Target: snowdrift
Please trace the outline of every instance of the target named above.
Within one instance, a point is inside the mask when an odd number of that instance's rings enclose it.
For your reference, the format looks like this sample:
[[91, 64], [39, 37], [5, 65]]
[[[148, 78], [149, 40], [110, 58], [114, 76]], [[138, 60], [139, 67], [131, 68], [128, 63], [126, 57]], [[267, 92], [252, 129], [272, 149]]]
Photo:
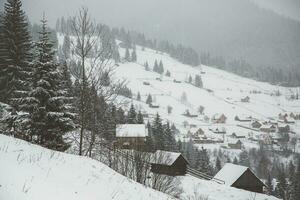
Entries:
[[76, 156], [49, 150], [36, 145], [31, 144], [21, 140], [1, 135], [0, 136], [0, 199], [3, 200], [61, 200], [120, 200], [146, 200], [150, 199], [161, 200], [173, 199], [167, 195], [151, 189], [130, 180], [114, 171], [105, 165], [89, 158]]

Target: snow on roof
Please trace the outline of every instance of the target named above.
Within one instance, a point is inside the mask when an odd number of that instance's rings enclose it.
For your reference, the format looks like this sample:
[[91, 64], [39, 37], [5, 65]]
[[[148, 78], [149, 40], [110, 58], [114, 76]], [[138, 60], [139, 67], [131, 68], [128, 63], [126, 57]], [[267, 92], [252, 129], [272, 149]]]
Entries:
[[270, 129], [275, 127], [275, 126], [271, 124], [266, 124], [268, 125], [263, 125], [259, 128], [262, 129]]
[[181, 154], [181, 153], [172, 152], [160, 150], [157, 150], [156, 152], [152, 154], [151, 161], [151, 163], [156, 164], [167, 165], [169, 166], [173, 164], [178, 158]]
[[116, 125], [116, 137], [146, 137], [148, 136], [148, 132], [145, 125], [143, 124], [120, 124]]
[[241, 176], [248, 168], [244, 166], [237, 165], [229, 163], [226, 163], [222, 169], [216, 174], [214, 178], [219, 179], [225, 182], [225, 185], [231, 186], [232, 184], [238, 180]]

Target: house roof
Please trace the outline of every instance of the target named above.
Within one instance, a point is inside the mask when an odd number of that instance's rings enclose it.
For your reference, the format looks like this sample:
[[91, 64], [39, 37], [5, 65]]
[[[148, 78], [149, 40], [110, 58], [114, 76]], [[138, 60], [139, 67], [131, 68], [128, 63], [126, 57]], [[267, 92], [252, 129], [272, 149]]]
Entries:
[[220, 113], [215, 113], [217, 114], [214, 114], [212, 118], [215, 119], [220, 119], [221, 117], [225, 117], [226, 119], [226, 116], [225, 115]]
[[[181, 156], [181, 153], [165, 151], [161, 150], [157, 150], [156, 152], [152, 154], [151, 159], [151, 163], [155, 164], [166, 165], [170, 166], [171, 165]], [[188, 163], [185, 159], [184, 160]]]
[[214, 178], [219, 179], [223, 181], [225, 185], [232, 186], [245, 172], [249, 169], [256, 178], [264, 185], [264, 183], [259, 180], [251, 170], [247, 167], [233, 164], [229, 163], [226, 163], [222, 169], [216, 174]]
[[275, 128], [275, 126], [271, 124], [269, 125], [263, 125], [259, 128], [262, 129], [268, 129]]
[[146, 137], [148, 136], [148, 132], [145, 125], [143, 124], [120, 124], [116, 125], [116, 137]]

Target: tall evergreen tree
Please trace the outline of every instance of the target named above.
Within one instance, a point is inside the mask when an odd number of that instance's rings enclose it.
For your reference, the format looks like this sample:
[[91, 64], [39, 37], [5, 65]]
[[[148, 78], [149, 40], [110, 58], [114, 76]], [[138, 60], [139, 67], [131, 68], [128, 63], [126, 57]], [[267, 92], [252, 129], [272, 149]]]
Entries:
[[276, 189], [276, 196], [284, 200], [288, 199], [287, 198], [287, 184], [286, 175], [284, 171], [284, 167], [283, 166], [281, 167], [280, 168], [278, 172], [278, 183]]
[[154, 143], [156, 147], [156, 149], [162, 149], [160, 150], [164, 149], [164, 133], [163, 128], [162, 121], [159, 114], [157, 113], [152, 125], [152, 133], [154, 137], [154, 142], [156, 143]]
[[124, 57], [126, 61], [130, 62], [131, 61], [130, 57], [130, 53], [128, 48], [126, 48], [125, 55], [125, 57]]
[[149, 69], [149, 65], [147, 61], [146, 61], [144, 65], [146, 71], [147, 71], [151, 70]]
[[0, 101], [4, 101], [5, 100], [5, 96], [6, 82], [5, 84], [6, 78], [6, 72], [5, 72], [7, 68], [6, 63], [7, 57], [7, 53], [5, 41], [4, 28], [4, 23], [3, 19], [4, 19], [3, 13], [0, 12]]
[[146, 103], [146, 104], [150, 105], [151, 104], [153, 100], [152, 101], [152, 96], [150, 94], [147, 96]]
[[29, 78], [31, 74], [32, 70], [32, 65], [29, 64], [32, 59], [32, 47], [31, 38], [28, 29], [28, 25], [25, 14], [21, 7], [22, 7], [21, 0], [8, 0], [5, 4], [5, 8], [3, 22], [4, 34], [3, 32], [4, 45], [4, 49], [7, 54], [5, 57], [5, 67], [2, 66], [1, 72], [2, 72], [0, 76], [5, 77], [5, 80], [2, 80], [4, 84], [4, 89], [2, 94], [4, 94], [6, 98], [6, 102], [10, 101], [16, 108], [20, 109], [24, 106], [27, 94], [28, 94], [30, 83]]
[[137, 101], [141, 101], [141, 97], [140, 92], [138, 92], [137, 97]]
[[47, 30], [47, 22], [44, 18], [42, 21], [42, 29], [39, 33], [40, 36], [37, 45], [37, 56], [38, 58], [34, 65], [35, 69], [33, 76], [33, 88], [30, 94], [33, 100], [31, 105], [30, 116], [30, 122], [32, 134], [36, 141], [38, 143], [48, 148], [63, 151], [69, 146], [63, 141], [63, 134], [73, 128], [74, 124], [72, 118], [73, 115], [67, 111], [65, 91], [64, 92], [61, 86], [61, 74], [58, 70], [58, 65], [54, 61], [53, 43], [49, 39], [49, 33]]
[[136, 111], [133, 104], [132, 103], [128, 114], [128, 116], [127, 123], [132, 124], [136, 124], [137, 122], [137, 116]]
[[144, 119], [142, 114], [140, 110], [137, 115], [137, 124], [144, 124]]
[[201, 88], [203, 88], [203, 83], [201, 77], [202, 76], [196, 75], [195, 78], [195, 86]]
[[131, 60], [132, 62], [136, 62], [137, 60], [137, 58], [136, 49], [134, 48], [131, 55]]

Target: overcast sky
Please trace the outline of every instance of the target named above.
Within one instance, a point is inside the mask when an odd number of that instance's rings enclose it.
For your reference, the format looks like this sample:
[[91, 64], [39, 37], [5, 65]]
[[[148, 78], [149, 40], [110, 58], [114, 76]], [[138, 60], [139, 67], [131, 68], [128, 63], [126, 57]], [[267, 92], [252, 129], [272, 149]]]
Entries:
[[[144, 14], [139, 12], [139, 10], [145, 10], [140, 7], [149, 7], [150, 10], [156, 7], [159, 7], [167, 2], [169, 4], [169, 8], [172, 9], [172, 3], [168, 0], [23, 0], [24, 7], [31, 20], [37, 22], [41, 17], [44, 10], [51, 24], [54, 25], [57, 17], [62, 15], [69, 16], [73, 15], [78, 8], [83, 5], [87, 7], [91, 10], [93, 15], [99, 20], [101, 19], [107, 23], [112, 24], [118, 25], [122, 24], [122, 15], [126, 14], [129, 12], [135, 12], [140, 14]], [[270, 9], [280, 14], [300, 21], [300, 0], [252, 0], [258, 3], [262, 7]], [[205, 2], [209, 2], [209, 0], [175, 0], [172, 2], [182, 4], [182, 12], [186, 14], [187, 9], [192, 9], [184, 5], [189, 1], [189, 3], [198, 1]], [[0, 1], [4, 2], [7, 0], [0, 0]]]

